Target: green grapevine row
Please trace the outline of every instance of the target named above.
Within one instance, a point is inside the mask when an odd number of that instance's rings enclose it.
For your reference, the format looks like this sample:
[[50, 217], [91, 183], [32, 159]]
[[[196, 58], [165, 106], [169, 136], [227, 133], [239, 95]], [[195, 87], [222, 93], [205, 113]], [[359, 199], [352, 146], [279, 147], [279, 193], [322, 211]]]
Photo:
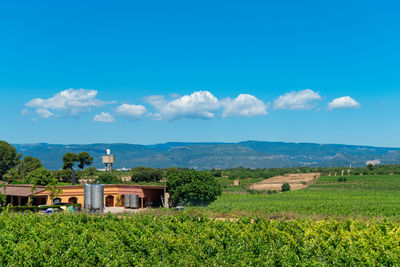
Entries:
[[400, 223], [383, 221], [326, 220], [322, 221], [302, 220], [287, 221], [243, 218], [238, 221], [217, 221], [206, 218], [192, 217], [184, 213], [176, 216], [165, 216], [143, 215], [124, 217], [118, 217], [113, 215], [101, 216], [58, 214], [47, 216], [35, 214], [23, 214], [3, 213], [0, 217], [0, 263], [4, 266], [123, 266], [131, 265], [140, 266], [220, 266], [242, 265], [259, 266], [310, 266], [333, 265], [362, 266], [383, 265], [387, 266], [400, 264]]

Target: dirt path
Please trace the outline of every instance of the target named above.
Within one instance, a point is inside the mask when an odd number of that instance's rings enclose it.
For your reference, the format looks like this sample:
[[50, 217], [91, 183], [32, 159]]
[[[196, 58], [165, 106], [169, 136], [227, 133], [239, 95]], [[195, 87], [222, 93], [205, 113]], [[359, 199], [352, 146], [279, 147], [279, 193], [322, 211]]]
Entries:
[[280, 191], [284, 183], [289, 183], [291, 190], [297, 190], [305, 188], [312, 184], [314, 180], [320, 177], [320, 173], [301, 173], [299, 174], [288, 174], [284, 176], [278, 176], [267, 179], [251, 185], [249, 189], [260, 190], [276, 190]]

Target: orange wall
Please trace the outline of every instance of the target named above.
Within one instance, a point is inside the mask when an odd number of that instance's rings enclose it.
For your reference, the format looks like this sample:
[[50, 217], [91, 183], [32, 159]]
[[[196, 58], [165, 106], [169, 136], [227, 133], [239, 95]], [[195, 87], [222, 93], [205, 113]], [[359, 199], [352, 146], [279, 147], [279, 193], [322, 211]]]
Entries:
[[[161, 194], [163, 194], [163, 189], [145, 189], [138, 187], [129, 186], [125, 186], [111, 185], [113, 186], [106, 185], [104, 188], [104, 202], [106, 206], [106, 196], [114, 196], [114, 206], [116, 206], [117, 198], [123, 195], [128, 194], [137, 194], [141, 198], [145, 197], [145, 201], [152, 201], [159, 200]], [[61, 198], [61, 203], [68, 203], [71, 197], [77, 197], [77, 202], [83, 206], [84, 206], [84, 186], [61, 186], [62, 192], [58, 197]], [[49, 191], [44, 191], [42, 192], [35, 195], [37, 196], [49, 196]], [[47, 201], [46, 205], [52, 205], [52, 202], [49, 197], [47, 197]], [[120, 206], [123, 206], [124, 202], [120, 200], [121, 204]]]

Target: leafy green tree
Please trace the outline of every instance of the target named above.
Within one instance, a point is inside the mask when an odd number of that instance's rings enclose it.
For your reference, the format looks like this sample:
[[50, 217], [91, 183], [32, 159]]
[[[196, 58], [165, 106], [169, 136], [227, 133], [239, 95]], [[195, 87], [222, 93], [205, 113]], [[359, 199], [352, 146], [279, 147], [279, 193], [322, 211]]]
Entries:
[[73, 172], [69, 169], [65, 169], [67, 170], [59, 170], [53, 171], [53, 174], [58, 181], [66, 183], [71, 183], [72, 173]]
[[82, 175], [89, 176], [93, 176], [97, 174], [98, 170], [94, 167], [90, 167], [86, 168], [83, 172], [82, 170]]
[[0, 179], [4, 180], [3, 179], [3, 177], [7, 172], [8, 170], [18, 165], [22, 156], [22, 154], [18, 153], [17, 152], [15, 148], [11, 145], [4, 141], [0, 141]]
[[43, 186], [51, 184], [55, 184], [57, 181], [54, 176], [52, 172], [43, 167], [41, 167], [29, 173], [26, 177], [24, 181], [24, 183], [32, 184], [37, 185], [43, 185]]
[[132, 182], [157, 182], [161, 180], [162, 178], [162, 174], [163, 174], [161, 170], [151, 168], [147, 167], [137, 167], [132, 170], [132, 174], [131, 179]]
[[169, 168], [165, 170], [166, 176], [167, 177], [171, 174], [175, 172], [178, 172], [179, 170], [178, 168], [174, 167], [169, 167]]
[[71, 170], [71, 177], [72, 185], [75, 185], [76, 181], [75, 180], [75, 172], [74, 168], [75, 164], [79, 161], [79, 158], [77, 154], [68, 152], [63, 157], [63, 168], [64, 170], [68, 169]]
[[39, 168], [42, 167], [41, 161], [39, 159], [31, 157], [32, 156], [28, 156], [23, 158], [24, 159], [20, 161], [18, 165], [13, 168], [9, 169], [7, 173], [3, 176], [3, 179], [8, 182], [6, 183], [11, 183], [15, 181], [21, 181], [25, 179], [28, 174], [34, 170]]
[[32, 171], [42, 167], [42, 165], [41, 161], [37, 158], [36, 158], [29, 156], [25, 156], [22, 161], [18, 164], [17, 168], [21, 176], [20, 178], [24, 179], [28, 173], [32, 172]]
[[370, 171], [373, 171], [374, 169], [374, 165], [372, 164], [368, 164], [367, 166]]
[[47, 185], [45, 189], [49, 192], [49, 197], [52, 203], [53, 203], [54, 199], [55, 199], [63, 192], [61, 188], [55, 186], [50, 184], [51, 185]]
[[104, 172], [96, 179], [96, 183], [101, 184], [116, 184], [120, 183], [120, 180], [114, 175], [108, 172]]
[[82, 170], [83, 170], [85, 166], [90, 166], [93, 162], [93, 157], [91, 157], [89, 153], [85, 152], [80, 152], [78, 155], [78, 163], [79, 161], [78, 167]]
[[217, 197], [221, 195], [222, 191], [221, 185], [216, 181], [215, 177], [208, 172], [202, 172], [191, 170], [185, 170], [171, 173], [167, 179], [167, 188], [171, 195], [171, 199], [174, 204], [183, 203], [190, 205], [207, 205], [217, 199]]
[[290, 191], [291, 188], [290, 187], [289, 183], [284, 183], [282, 186], [282, 192]]
[[20, 173], [16, 168], [12, 168], [3, 176], [3, 180], [10, 184], [11, 183], [17, 180], [21, 179]]

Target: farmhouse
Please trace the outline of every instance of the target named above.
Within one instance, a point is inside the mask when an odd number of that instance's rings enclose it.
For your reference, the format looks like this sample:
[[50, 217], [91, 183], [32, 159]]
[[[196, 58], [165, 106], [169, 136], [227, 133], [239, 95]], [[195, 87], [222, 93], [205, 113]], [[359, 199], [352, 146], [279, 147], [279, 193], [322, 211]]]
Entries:
[[[21, 206], [29, 204], [29, 198], [32, 198], [32, 205], [50, 205], [58, 203], [67, 203], [84, 205], [84, 185], [68, 186], [56, 186], [63, 191], [55, 199], [51, 200], [50, 197], [50, 192], [45, 189], [45, 187], [39, 186], [32, 192], [32, 185], [6, 185], [4, 193], [7, 195], [7, 204], [11, 204], [13, 206]], [[115, 184], [108, 185], [104, 185], [104, 203], [106, 207], [124, 207], [126, 194], [134, 194], [138, 195], [141, 207], [155, 207], [162, 206], [162, 200], [165, 196], [165, 186], [141, 185]]]

